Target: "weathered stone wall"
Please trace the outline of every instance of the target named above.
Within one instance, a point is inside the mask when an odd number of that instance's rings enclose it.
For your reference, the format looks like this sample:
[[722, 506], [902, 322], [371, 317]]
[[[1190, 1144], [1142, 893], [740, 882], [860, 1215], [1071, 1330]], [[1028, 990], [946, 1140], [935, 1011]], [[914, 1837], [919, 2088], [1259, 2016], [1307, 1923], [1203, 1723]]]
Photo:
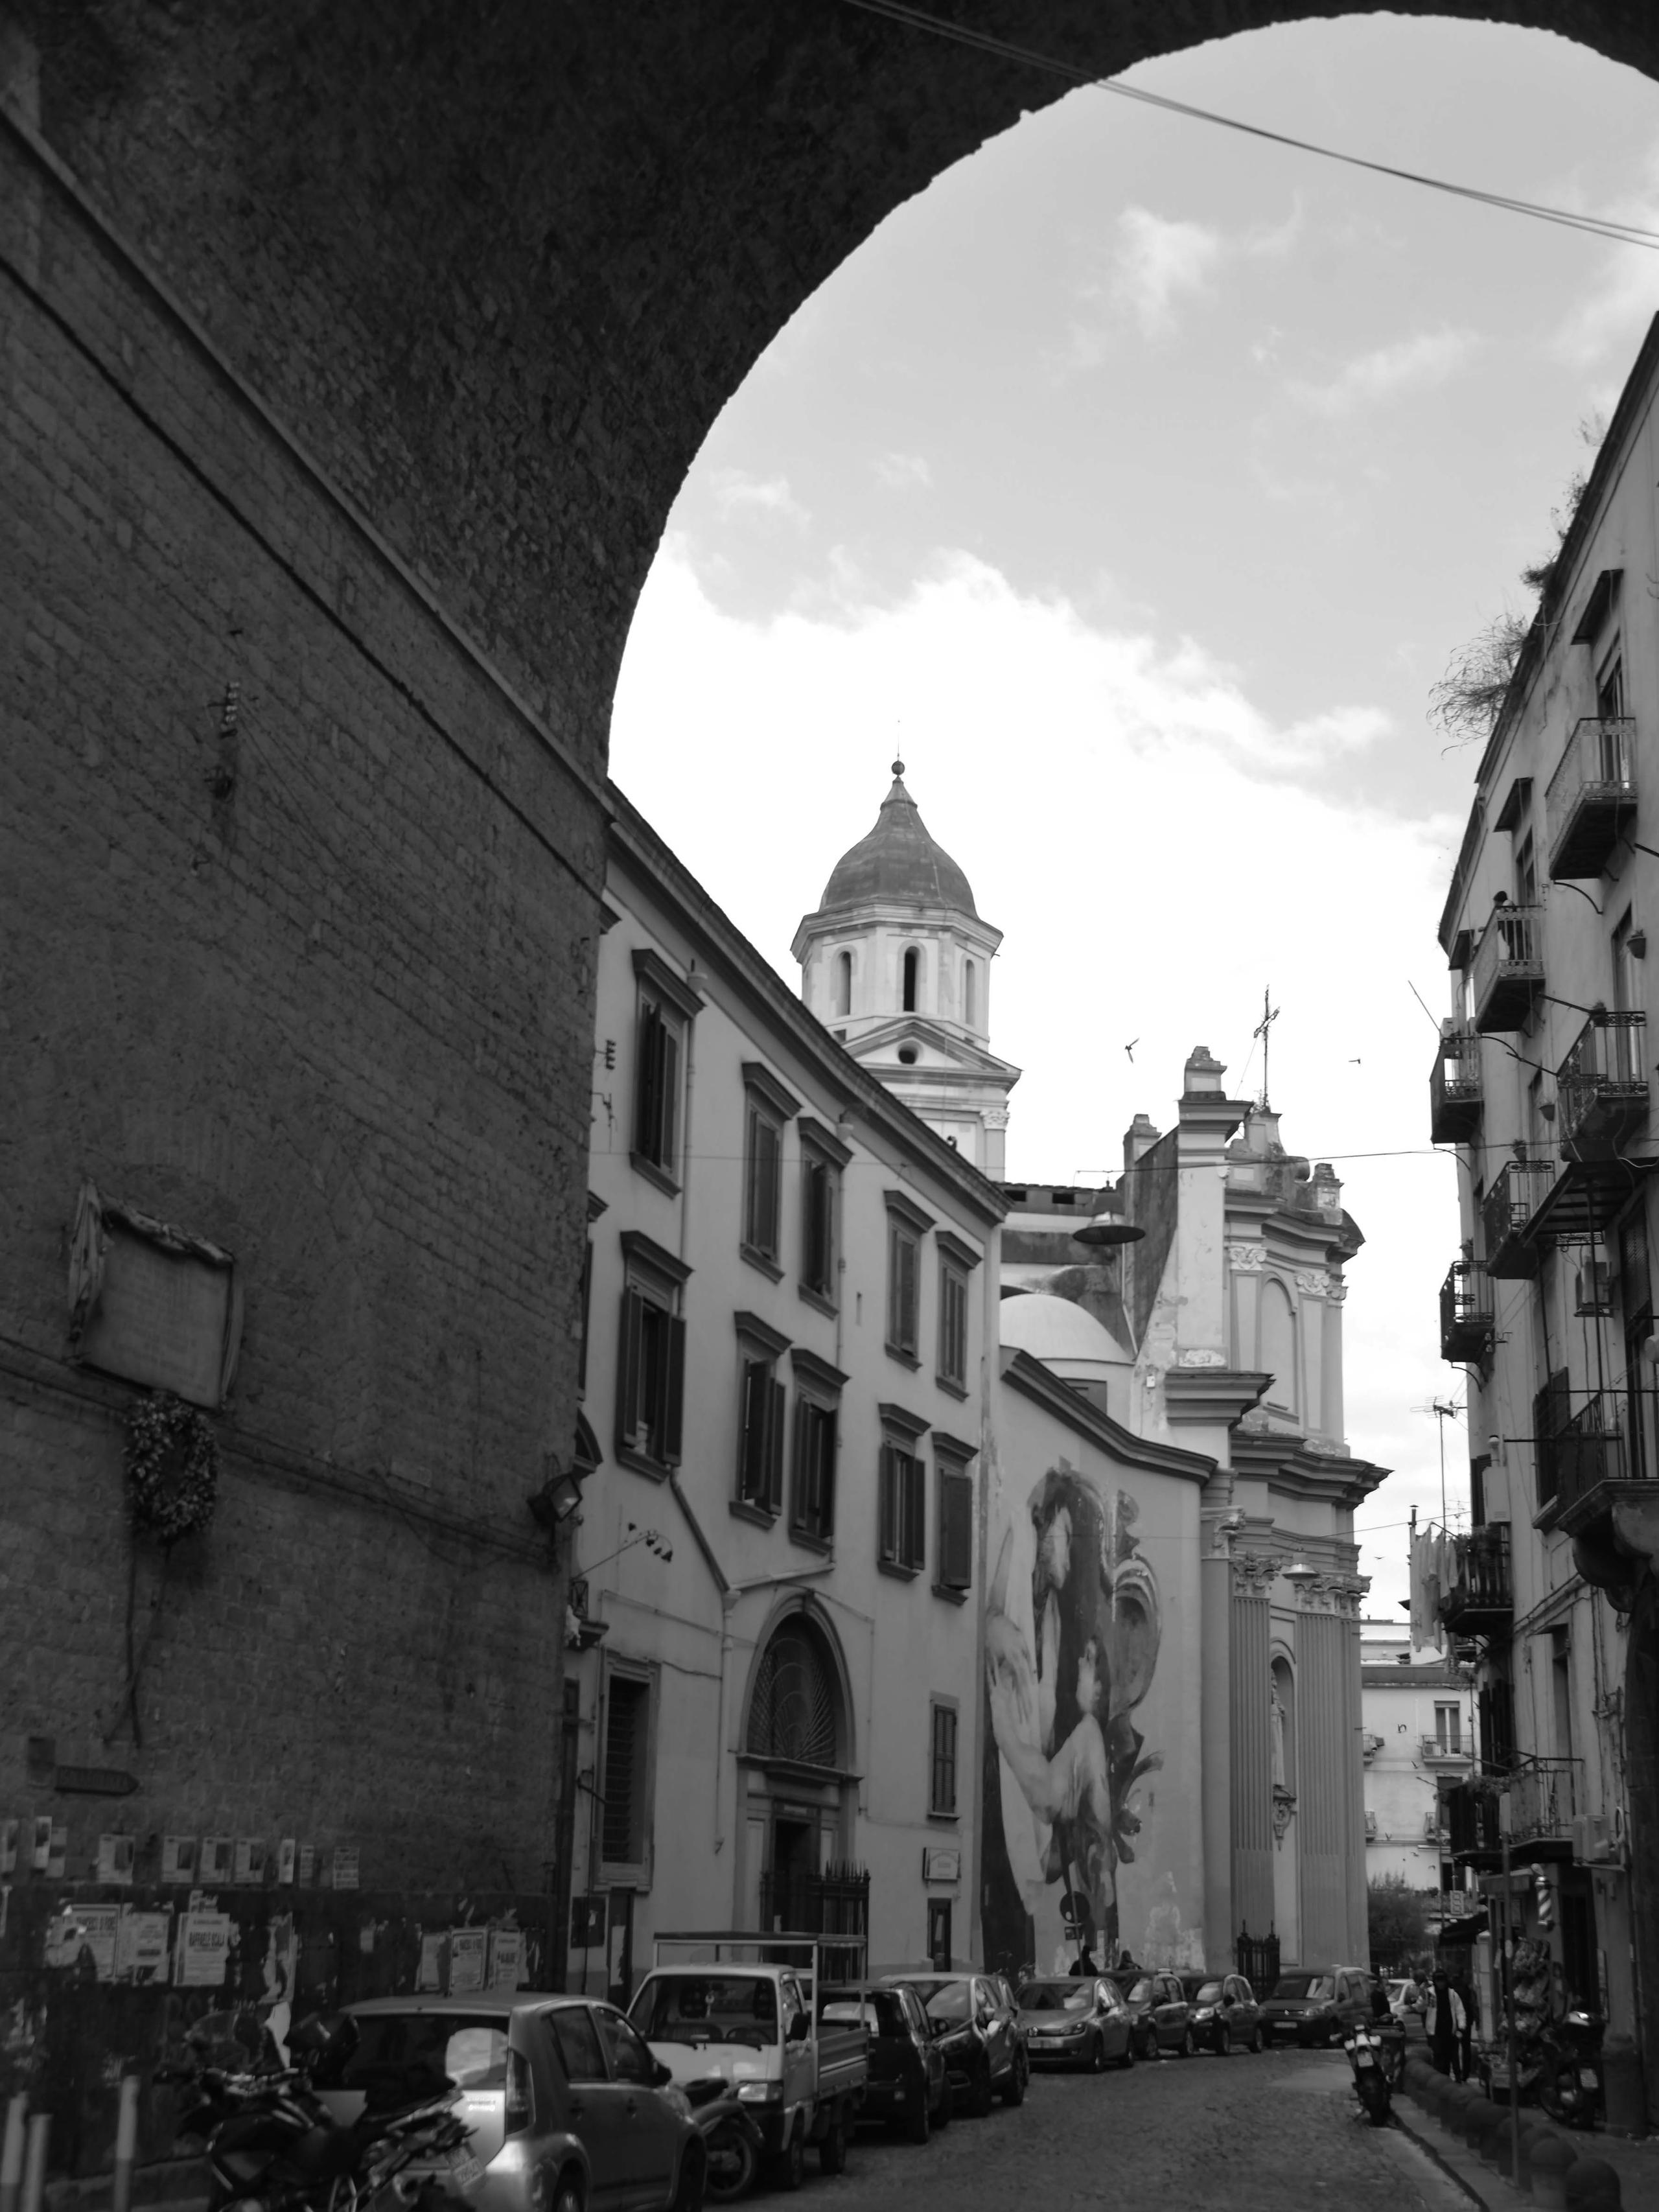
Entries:
[[[562, 1589], [525, 1500], [574, 1430], [574, 1346], [602, 805], [492, 671], [21, 141], [0, 129], [0, 880], [6, 908], [0, 1003], [6, 1102], [0, 1126], [0, 1814], [23, 1822], [18, 1881], [32, 1889], [28, 1824], [47, 1814], [69, 1829], [64, 1884], [89, 1877], [101, 1832], [132, 1835], [139, 1882], [155, 1881], [164, 1833], [310, 1842], [321, 1880], [336, 1844], [356, 1848], [364, 1887], [542, 1890], [553, 1853]], [[122, 1426], [135, 1391], [69, 1364], [68, 1237], [82, 1178], [234, 1253], [247, 1297], [240, 1370], [218, 1429], [225, 1462], [216, 1519], [168, 1559], [128, 1532]], [[52, 1765], [118, 1769], [138, 1785], [118, 1799], [64, 1794]], [[34, 1968], [21, 1893], [0, 1949], [0, 2002]], [[140, 1688], [127, 1711], [129, 1592]]]

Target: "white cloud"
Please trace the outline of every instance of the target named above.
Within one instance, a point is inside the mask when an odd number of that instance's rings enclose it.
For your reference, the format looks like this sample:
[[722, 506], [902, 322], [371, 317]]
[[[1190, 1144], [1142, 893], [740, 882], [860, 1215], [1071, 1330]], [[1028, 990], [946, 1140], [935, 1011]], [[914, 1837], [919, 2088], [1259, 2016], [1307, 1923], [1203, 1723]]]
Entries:
[[890, 489], [902, 490], [917, 488], [930, 489], [933, 482], [931, 467], [923, 455], [891, 452], [878, 457], [874, 465], [877, 477], [883, 485]]
[[1302, 406], [1330, 418], [1346, 417], [1364, 408], [1444, 383], [1470, 362], [1480, 342], [1476, 332], [1449, 327], [1435, 332], [1425, 332], [1367, 352], [1348, 362], [1334, 378], [1322, 383], [1291, 379], [1285, 386], [1289, 396]]
[[713, 471], [710, 485], [716, 510], [723, 520], [746, 513], [788, 520], [802, 527], [811, 520], [808, 511], [795, 497], [786, 477], [781, 474], [762, 478], [734, 467]]
[[1188, 222], [1166, 220], [1141, 207], [1133, 206], [1121, 213], [1110, 286], [1111, 296], [1119, 307], [1132, 316], [1146, 338], [1156, 341], [1169, 337], [1176, 328], [1176, 306], [1178, 301], [1203, 295], [1224, 249], [1224, 236], [1212, 228]]

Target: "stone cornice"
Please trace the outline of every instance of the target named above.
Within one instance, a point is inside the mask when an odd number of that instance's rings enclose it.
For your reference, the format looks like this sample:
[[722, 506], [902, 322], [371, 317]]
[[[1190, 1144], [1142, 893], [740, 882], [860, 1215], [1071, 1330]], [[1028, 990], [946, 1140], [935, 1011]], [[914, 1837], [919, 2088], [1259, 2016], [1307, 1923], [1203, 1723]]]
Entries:
[[1212, 1456], [1136, 1436], [1070, 1389], [1054, 1371], [1028, 1352], [1005, 1346], [1002, 1351], [1001, 1381], [1042, 1407], [1080, 1436], [1127, 1467], [1204, 1484], [1217, 1472], [1218, 1463]]
[[1310, 1446], [1303, 1435], [1265, 1429], [1235, 1429], [1230, 1454], [1234, 1471], [1267, 1480], [1273, 1488], [1288, 1496], [1355, 1506], [1380, 1486], [1391, 1470], [1335, 1451], [1322, 1451]]
[[1260, 1401], [1273, 1378], [1267, 1373], [1205, 1366], [1191, 1367], [1176, 1366], [1164, 1370], [1163, 1377], [1168, 1417], [1172, 1425], [1213, 1424], [1219, 1421], [1231, 1427]]

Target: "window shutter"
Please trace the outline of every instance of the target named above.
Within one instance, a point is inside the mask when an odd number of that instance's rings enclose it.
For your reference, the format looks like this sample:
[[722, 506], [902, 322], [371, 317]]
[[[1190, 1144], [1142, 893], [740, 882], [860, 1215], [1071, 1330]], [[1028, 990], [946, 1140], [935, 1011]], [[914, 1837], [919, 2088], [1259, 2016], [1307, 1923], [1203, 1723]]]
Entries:
[[918, 1248], [911, 1237], [901, 1236], [899, 1244], [900, 1304], [896, 1341], [905, 1350], [915, 1352], [917, 1328], [917, 1273]]
[[743, 1367], [738, 1462], [738, 1494], [741, 1500], [760, 1503], [764, 1467], [758, 1455], [758, 1424], [760, 1417], [760, 1391], [763, 1371], [759, 1362], [745, 1361]]
[[955, 1590], [968, 1590], [972, 1583], [973, 1486], [971, 1478], [963, 1474], [945, 1473], [940, 1476], [940, 1545], [939, 1579], [944, 1587]]
[[665, 1365], [661, 1450], [664, 1462], [677, 1466], [681, 1459], [685, 1340], [685, 1322], [678, 1316], [669, 1316], [661, 1334]]
[[804, 1278], [809, 1287], [827, 1293], [829, 1287], [829, 1233], [830, 1180], [828, 1169], [822, 1161], [814, 1160], [808, 1163], [805, 1179], [805, 1222]]
[[653, 1156], [658, 1164], [672, 1174], [677, 1164], [678, 1084], [678, 1037], [668, 1023], [659, 1021], [659, 1060], [657, 1148]]
[[642, 1300], [637, 1290], [625, 1288], [623, 1295], [617, 1368], [617, 1432], [620, 1443], [637, 1443], [639, 1422], [641, 1330]]
[[907, 1529], [906, 1565], [920, 1569], [925, 1564], [925, 1486], [923, 1463], [913, 1455], [907, 1455], [906, 1510]]
[[757, 1180], [755, 1243], [759, 1249], [775, 1256], [778, 1243], [778, 1209], [781, 1139], [776, 1127], [763, 1115], [757, 1123], [756, 1163]]
[[814, 1423], [817, 1447], [818, 1504], [817, 1533], [827, 1540], [834, 1535], [835, 1498], [838, 1414], [833, 1410], [819, 1409]]
[[635, 1149], [642, 1156], [655, 1162], [657, 1135], [659, 1118], [657, 1103], [659, 1096], [661, 1024], [656, 1008], [648, 1003], [641, 1005], [639, 1020], [635, 1104]]
[[781, 1382], [769, 1377], [765, 1380], [766, 1416], [765, 1488], [763, 1500], [769, 1510], [775, 1513], [781, 1508], [784, 1434], [786, 1423], [786, 1389]]
[[895, 1518], [893, 1503], [896, 1454], [893, 1447], [884, 1445], [880, 1449], [878, 1472], [878, 1534], [879, 1557], [890, 1562], [895, 1557], [894, 1527]]

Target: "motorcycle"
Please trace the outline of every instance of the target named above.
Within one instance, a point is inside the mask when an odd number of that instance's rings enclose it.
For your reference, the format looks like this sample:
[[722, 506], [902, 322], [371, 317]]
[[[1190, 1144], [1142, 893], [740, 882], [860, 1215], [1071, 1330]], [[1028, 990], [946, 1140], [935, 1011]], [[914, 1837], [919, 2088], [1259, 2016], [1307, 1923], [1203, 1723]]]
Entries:
[[1575, 2008], [1545, 2027], [1538, 2038], [1538, 2063], [1533, 2087], [1539, 2103], [1549, 2118], [1564, 2127], [1590, 2129], [1601, 2106], [1603, 2093], [1601, 2054], [1604, 2023], [1599, 2016], [1584, 2008]]
[[747, 2192], [754, 2185], [764, 2148], [764, 2138], [749, 2111], [732, 2092], [732, 2084], [718, 2076], [686, 2084], [685, 2093], [694, 2121], [703, 2138], [707, 2156], [706, 2196], [720, 2203], [732, 2202]]
[[1343, 2039], [1343, 2047], [1352, 2073], [1356, 2094], [1362, 2109], [1372, 2126], [1383, 2126], [1389, 2117], [1392, 2099], [1382, 2039], [1367, 2026], [1357, 2023]]

